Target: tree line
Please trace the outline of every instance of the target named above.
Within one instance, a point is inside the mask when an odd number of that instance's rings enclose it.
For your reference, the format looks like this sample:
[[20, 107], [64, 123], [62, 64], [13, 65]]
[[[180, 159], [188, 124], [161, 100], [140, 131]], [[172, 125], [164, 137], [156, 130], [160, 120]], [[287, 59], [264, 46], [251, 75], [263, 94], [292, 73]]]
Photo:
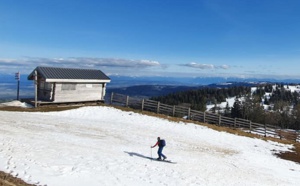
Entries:
[[[195, 110], [206, 111], [208, 104], [212, 104], [215, 106], [209, 111], [216, 113], [218, 113], [227, 117], [247, 119], [257, 123], [268, 124], [274, 125], [283, 128], [299, 130], [300, 128], [300, 92], [290, 90], [289, 86], [295, 86], [297, 85], [269, 84], [264, 84], [251, 89], [251, 87], [241, 86], [236, 86], [225, 88], [212, 88], [208, 87], [199, 89], [192, 90], [173, 93], [162, 96], [153, 97], [150, 99], [171, 105], [189, 104], [191, 108]], [[231, 98], [235, 97], [234, 105], [230, 108], [228, 102], [227, 103], [225, 108], [221, 108], [217, 105], [222, 102], [226, 102], [226, 98]]]

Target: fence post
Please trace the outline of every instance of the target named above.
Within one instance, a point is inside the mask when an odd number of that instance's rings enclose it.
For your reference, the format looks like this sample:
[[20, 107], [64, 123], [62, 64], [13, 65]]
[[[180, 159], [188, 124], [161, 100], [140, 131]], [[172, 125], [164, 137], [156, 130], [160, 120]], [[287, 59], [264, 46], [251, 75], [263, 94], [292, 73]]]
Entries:
[[188, 118], [186, 119], [190, 120], [191, 118], [191, 108], [188, 108]]
[[110, 103], [112, 106], [113, 100], [114, 93], [112, 91], [111, 96]]
[[218, 124], [220, 127], [221, 123], [221, 115], [219, 115], [219, 119]]
[[250, 121], [249, 126], [249, 130], [251, 134], [252, 128], [252, 121]]
[[266, 130], [267, 126], [266, 128], [266, 122], [264, 125], [265, 132], [264, 137], [267, 137], [267, 128]]
[[204, 112], [203, 121], [205, 124], [206, 120], [206, 112]]
[[160, 102], [158, 102], [157, 105], [157, 115], [159, 113], [160, 109]]
[[282, 139], [282, 129], [277, 130], [279, 131], [279, 138]]
[[142, 99], [142, 103], [141, 108], [142, 112], [144, 109], [144, 99]]
[[126, 96], [126, 107], [128, 107], [129, 100], [129, 96]]
[[237, 118], [234, 118], [234, 128], [236, 128], [236, 122]]
[[174, 118], [175, 114], [175, 109], [176, 109], [174, 104], [173, 106], [172, 115]]

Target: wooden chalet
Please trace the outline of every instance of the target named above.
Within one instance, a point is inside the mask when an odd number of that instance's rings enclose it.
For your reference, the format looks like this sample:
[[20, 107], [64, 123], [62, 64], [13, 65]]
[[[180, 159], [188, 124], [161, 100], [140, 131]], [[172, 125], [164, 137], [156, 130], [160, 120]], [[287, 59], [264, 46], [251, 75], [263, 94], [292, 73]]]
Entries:
[[64, 68], [52, 67], [47, 67], [37, 66], [28, 77], [28, 80], [35, 80], [35, 102], [47, 102], [58, 103], [77, 102], [104, 101], [104, 98], [106, 90], [106, 84], [110, 82], [110, 78], [104, 74], [101, 70], [89, 69]]

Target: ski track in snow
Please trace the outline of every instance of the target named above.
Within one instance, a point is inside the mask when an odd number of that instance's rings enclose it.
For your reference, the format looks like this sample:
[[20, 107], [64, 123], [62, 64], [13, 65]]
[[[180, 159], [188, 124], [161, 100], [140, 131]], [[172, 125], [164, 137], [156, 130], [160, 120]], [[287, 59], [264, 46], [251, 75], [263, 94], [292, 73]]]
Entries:
[[[223, 132], [218, 132], [203, 126], [180, 122], [176, 123], [154, 117], [145, 116], [131, 112], [126, 112], [108, 107], [86, 107], [67, 111], [42, 113], [12, 112], [0, 111], [0, 135], [1, 144], [0, 155], [0, 169], [33, 184], [50, 186], [105, 185], [214, 185], [297, 185], [300, 180], [300, 164], [280, 159], [272, 155], [273, 151], [281, 151], [288, 150], [293, 146], [272, 142], [266, 142], [262, 140], [237, 136]], [[150, 148], [155, 142], [158, 135], [167, 140], [167, 145], [164, 151], [168, 159], [178, 163], [172, 164], [148, 160], [149, 157], [157, 157], [157, 148]]]

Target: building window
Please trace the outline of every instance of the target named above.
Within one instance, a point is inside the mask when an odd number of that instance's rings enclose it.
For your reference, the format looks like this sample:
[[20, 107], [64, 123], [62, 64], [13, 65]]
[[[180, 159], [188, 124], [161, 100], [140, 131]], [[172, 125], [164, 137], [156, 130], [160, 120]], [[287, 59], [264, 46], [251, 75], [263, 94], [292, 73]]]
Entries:
[[63, 91], [72, 90], [76, 90], [76, 84], [62, 84], [61, 90]]

